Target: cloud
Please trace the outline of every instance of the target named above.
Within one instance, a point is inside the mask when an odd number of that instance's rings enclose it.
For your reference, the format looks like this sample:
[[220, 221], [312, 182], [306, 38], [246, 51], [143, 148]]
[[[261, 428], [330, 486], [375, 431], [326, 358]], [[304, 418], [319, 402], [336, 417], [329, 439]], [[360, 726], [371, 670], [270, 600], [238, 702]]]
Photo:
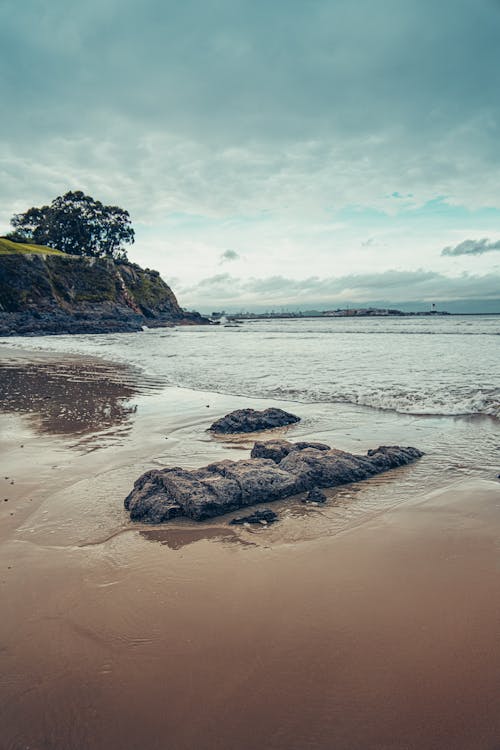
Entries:
[[[362, 268], [369, 271], [428, 264], [441, 272], [447, 263], [435, 251], [468, 236], [494, 236], [500, 214], [499, 88], [498, 41], [500, 34], [500, 8], [493, 0], [384, 0], [383, 4], [367, 0], [290, 0], [285, 4], [243, 0], [160, 2], [156, 0], [89, 0], [84, 4], [37, 0], [0, 2], [0, 95], [5, 110], [0, 122], [0, 233], [8, 230], [11, 214], [48, 202], [70, 189], [81, 189], [106, 203], [129, 209], [138, 237], [129, 257], [180, 279], [181, 288], [190, 288], [231, 257], [221, 257], [221, 248], [237, 247], [249, 270], [258, 268], [263, 279], [320, 277]], [[486, 259], [477, 258], [477, 269], [484, 269]], [[496, 213], [476, 215], [487, 207]], [[464, 208], [458, 217], [451, 209]]]
[[478, 240], [472, 240], [468, 239], [460, 243], [454, 247], [449, 246], [444, 248], [441, 253], [442, 256], [452, 256], [481, 255], [485, 253], [500, 250], [500, 240], [493, 242], [485, 238]]
[[302, 279], [293, 279], [282, 276], [243, 279], [226, 273], [205, 278], [195, 285], [179, 289], [183, 303], [205, 305], [223, 304], [226, 308], [231, 305], [240, 309], [253, 306], [266, 307], [289, 305], [303, 307], [307, 305], [341, 305], [347, 302], [365, 304], [383, 300], [395, 303], [401, 303], [417, 300], [421, 302], [443, 302], [447, 300], [494, 299], [499, 298], [500, 272], [481, 275], [463, 274], [451, 277], [436, 272], [423, 270], [413, 271], [390, 270], [380, 273], [347, 275], [340, 277], [320, 278], [313, 276]]
[[140, 6], [132, 0], [72, 4], [71, 14], [62, 0], [42, 4], [37, 0], [5, 0], [0, 6], [0, 49], [3, 56], [0, 97], [9, 107], [0, 124], [7, 184], [0, 179], [0, 202], [10, 214], [16, 205], [47, 202], [64, 188], [80, 186], [135, 210], [138, 219], [176, 210], [224, 213], [277, 208], [294, 213], [352, 204], [382, 206], [395, 213], [409, 200], [419, 205], [440, 193], [465, 204], [499, 205], [500, 154], [498, 144], [500, 69], [497, 58], [500, 12], [489, 0], [441, 0], [387, 0], [381, 5], [368, 0], [313, 0], [309, 3], [290, 0], [286, 8], [260, 0], [220, 0], [216, 4], [187, 0], [181, 4], [145, 0]]
[[228, 261], [233, 261], [237, 260], [241, 257], [240, 256], [236, 251], [229, 249], [227, 250], [221, 254], [220, 258], [220, 262], [221, 264]]
[[[219, 0], [216, 4], [195, 0], [186, 0], [181, 4], [145, 0], [139, 5], [133, 0], [73, 3], [69, 14], [65, 0], [42, 4], [37, 0], [26, 0], [21, 4], [4, 0], [0, 12], [1, 47], [9, 64], [7, 74], [2, 76], [3, 100], [22, 105], [34, 114], [28, 123], [19, 115], [2, 126], [33, 132], [33, 121], [40, 132], [95, 127], [112, 114], [144, 125], [169, 123], [171, 130], [226, 143], [250, 139], [301, 140], [331, 132], [373, 135], [390, 122], [424, 139], [431, 131], [464, 121], [463, 101], [467, 99], [469, 113], [493, 108], [500, 80], [496, 49], [500, 21], [498, 10], [489, 0], [442, 0], [437, 4], [431, 0], [387, 0], [375, 6], [371, 0], [313, 0], [309, 3], [288, 0], [285, 15], [282, 3], [270, 4], [264, 0]], [[405, 194], [406, 190], [393, 184], [388, 193]]]

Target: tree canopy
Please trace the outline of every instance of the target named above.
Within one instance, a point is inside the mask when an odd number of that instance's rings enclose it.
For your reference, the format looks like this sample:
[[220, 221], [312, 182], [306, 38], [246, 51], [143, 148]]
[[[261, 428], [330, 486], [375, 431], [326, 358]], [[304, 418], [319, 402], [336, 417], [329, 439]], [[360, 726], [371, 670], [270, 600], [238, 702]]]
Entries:
[[108, 257], [120, 260], [126, 260], [125, 244], [132, 244], [134, 240], [134, 232], [128, 212], [116, 206], [106, 206], [80, 191], [71, 191], [54, 199], [50, 206], [32, 207], [24, 213], [14, 215], [11, 221], [14, 231], [9, 237], [14, 240], [42, 245], [58, 249], [69, 254], [96, 257]]

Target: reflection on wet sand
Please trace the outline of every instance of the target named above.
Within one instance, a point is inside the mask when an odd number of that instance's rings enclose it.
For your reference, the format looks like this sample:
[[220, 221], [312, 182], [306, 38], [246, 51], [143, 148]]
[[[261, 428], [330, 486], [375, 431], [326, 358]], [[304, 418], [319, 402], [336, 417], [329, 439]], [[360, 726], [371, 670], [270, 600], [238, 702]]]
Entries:
[[16, 363], [8, 362], [0, 364], [0, 395], [2, 411], [30, 416], [31, 427], [41, 434], [68, 436], [83, 436], [92, 433], [102, 433], [114, 427], [126, 427], [136, 411], [136, 406], [128, 402], [139, 390], [126, 368], [110, 367], [101, 362], [78, 360], [62, 362], [42, 362]]
[[148, 529], [141, 529], [140, 532], [141, 537], [150, 542], [155, 542], [168, 547], [173, 550], [178, 550], [184, 547], [203, 540], [232, 544], [240, 544], [244, 546], [254, 546], [251, 541], [247, 540], [233, 530], [224, 528], [220, 526], [214, 528], [206, 527], [197, 528], [185, 526], [187, 528], [167, 528], [155, 527]]

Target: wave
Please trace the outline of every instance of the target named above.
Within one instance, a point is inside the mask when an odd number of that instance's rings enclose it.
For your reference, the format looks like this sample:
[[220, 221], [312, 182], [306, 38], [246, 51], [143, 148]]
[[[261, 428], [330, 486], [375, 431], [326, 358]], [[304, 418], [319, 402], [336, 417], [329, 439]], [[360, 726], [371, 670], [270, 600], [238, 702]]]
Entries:
[[[474, 330], [460, 331], [454, 331], [423, 329], [414, 330], [408, 329], [393, 329], [389, 328], [377, 330], [369, 328], [347, 329], [333, 328], [321, 329], [319, 326], [306, 329], [302, 328], [297, 330], [289, 329], [287, 333], [294, 333], [294, 340], [307, 339], [311, 335], [315, 335], [319, 337], [343, 335], [356, 336], [362, 335], [369, 336], [401, 335], [402, 336], [467, 336], [471, 337], [484, 336], [496, 336], [500, 335], [500, 331], [478, 331]], [[279, 329], [273, 330], [267, 328], [265, 336], [262, 336], [263, 340], [282, 338], [283, 330]], [[251, 328], [240, 328], [240, 332], [247, 333], [252, 333]]]
[[268, 394], [279, 399], [311, 403], [318, 402], [343, 403], [406, 414], [426, 416], [468, 416], [481, 415], [500, 419], [500, 394], [493, 392], [472, 392], [468, 395], [461, 394], [454, 397], [449, 393], [435, 394], [407, 393], [388, 389], [380, 390], [352, 391], [348, 393], [328, 393], [324, 391], [313, 390], [306, 392], [290, 389], [275, 388]]

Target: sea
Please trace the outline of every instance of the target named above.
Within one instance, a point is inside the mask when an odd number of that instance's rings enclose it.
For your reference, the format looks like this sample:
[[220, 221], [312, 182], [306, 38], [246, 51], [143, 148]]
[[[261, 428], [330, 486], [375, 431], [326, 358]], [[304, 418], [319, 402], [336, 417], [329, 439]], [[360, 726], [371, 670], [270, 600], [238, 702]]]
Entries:
[[500, 316], [471, 316], [283, 319], [244, 321], [235, 325], [200, 326], [152, 329], [132, 334], [82, 335], [0, 339], [5, 344], [25, 349], [96, 356], [137, 367], [149, 383], [258, 398], [268, 398], [307, 403], [343, 403], [413, 415], [465, 416], [480, 415], [500, 419]]

